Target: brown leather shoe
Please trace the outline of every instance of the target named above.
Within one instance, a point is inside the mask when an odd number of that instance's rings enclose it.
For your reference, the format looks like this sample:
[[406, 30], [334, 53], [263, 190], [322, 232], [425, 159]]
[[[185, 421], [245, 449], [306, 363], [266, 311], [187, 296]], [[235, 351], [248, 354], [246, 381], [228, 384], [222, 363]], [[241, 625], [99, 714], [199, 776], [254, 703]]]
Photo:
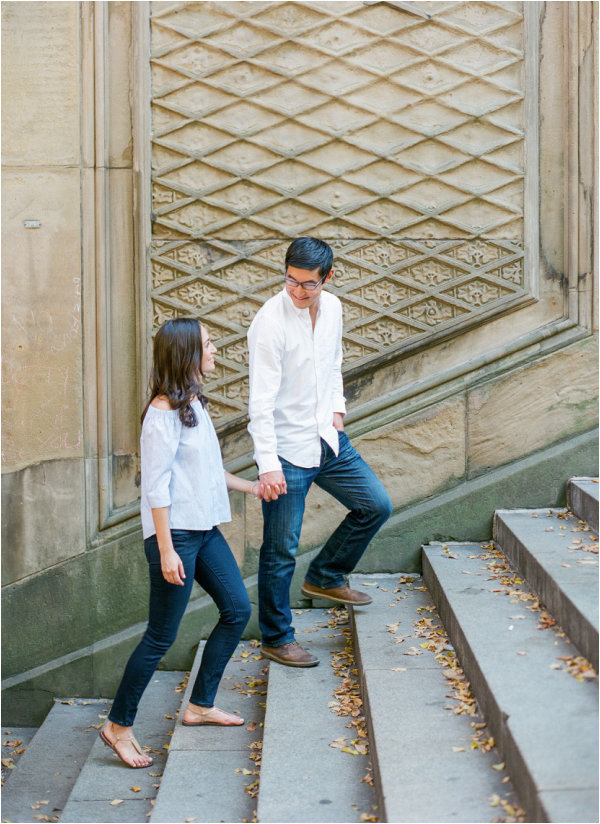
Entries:
[[327, 599], [337, 603], [359, 606], [370, 604], [373, 599], [367, 594], [350, 588], [346, 585], [334, 588], [324, 589], [315, 586], [305, 581], [301, 589], [302, 593], [309, 598], [315, 599], [320, 598]]
[[319, 659], [301, 647], [299, 643], [294, 641], [275, 648], [261, 646], [261, 652], [263, 656], [284, 665], [296, 667], [312, 667], [319, 664]]

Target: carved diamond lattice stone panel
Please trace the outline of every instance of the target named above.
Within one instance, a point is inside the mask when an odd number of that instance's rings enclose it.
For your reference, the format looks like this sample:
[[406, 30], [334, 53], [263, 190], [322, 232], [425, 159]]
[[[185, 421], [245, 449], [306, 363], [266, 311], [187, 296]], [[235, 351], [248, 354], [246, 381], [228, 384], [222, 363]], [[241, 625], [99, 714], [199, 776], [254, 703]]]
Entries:
[[204, 318], [220, 351], [220, 370], [207, 389], [219, 424], [244, 416], [247, 406], [247, 328], [258, 308], [282, 287], [282, 261], [292, 238], [308, 233], [329, 240], [336, 252], [334, 291], [343, 301], [345, 366], [358, 367], [415, 343], [433, 341], [453, 327], [462, 328], [514, 305], [527, 294], [523, 233], [524, 136], [523, 91], [523, 16], [520, 2], [361, 3], [357, 2], [255, 2], [152, 3], [153, 222], [151, 299], [154, 328], [168, 318], [192, 313]]

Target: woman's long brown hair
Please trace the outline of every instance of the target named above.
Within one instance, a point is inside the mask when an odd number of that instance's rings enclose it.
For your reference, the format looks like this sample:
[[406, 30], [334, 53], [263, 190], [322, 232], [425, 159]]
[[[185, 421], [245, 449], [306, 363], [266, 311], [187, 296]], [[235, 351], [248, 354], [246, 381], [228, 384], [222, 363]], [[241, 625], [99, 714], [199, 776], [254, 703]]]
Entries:
[[203, 350], [200, 323], [196, 318], [177, 318], [166, 321], [155, 334], [153, 349], [153, 365], [149, 382], [149, 390], [150, 396], [141, 417], [142, 423], [153, 399], [161, 395], [167, 396], [173, 410], [178, 410], [180, 419], [183, 425], [190, 427], [196, 426], [198, 422], [190, 401], [196, 396], [205, 407], [207, 400], [202, 392], [202, 385], [200, 381]]

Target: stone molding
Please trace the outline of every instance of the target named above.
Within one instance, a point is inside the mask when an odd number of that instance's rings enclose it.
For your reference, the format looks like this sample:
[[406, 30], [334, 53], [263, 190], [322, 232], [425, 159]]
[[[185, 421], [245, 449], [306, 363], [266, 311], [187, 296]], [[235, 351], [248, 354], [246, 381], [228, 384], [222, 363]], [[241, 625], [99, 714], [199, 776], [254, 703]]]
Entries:
[[136, 482], [139, 429], [139, 403], [141, 377], [138, 322], [140, 317], [135, 302], [139, 277], [134, 235], [134, 203], [133, 140], [131, 123], [133, 103], [131, 50], [132, 38], [132, 16], [136, 3], [83, 2], [81, 6], [82, 51], [82, 245], [84, 310], [85, 406], [86, 513], [89, 546], [110, 539], [116, 526], [119, 533], [137, 528], [139, 504]]

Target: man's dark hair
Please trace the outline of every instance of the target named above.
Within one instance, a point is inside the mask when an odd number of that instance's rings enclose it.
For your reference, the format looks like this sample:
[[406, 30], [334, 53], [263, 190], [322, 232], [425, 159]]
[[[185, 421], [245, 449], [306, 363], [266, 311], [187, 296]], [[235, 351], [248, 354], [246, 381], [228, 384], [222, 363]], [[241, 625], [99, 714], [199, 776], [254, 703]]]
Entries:
[[319, 266], [319, 274], [322, 279], [328, 274], [332, 267], [333, 261], [333, 252], [330, 246], [325, 242], [319, 239], [311, 237], [300, 237], [293, 241], [286, 252], [285, 263], [285, 272], [289, 266], [312, 271]]

